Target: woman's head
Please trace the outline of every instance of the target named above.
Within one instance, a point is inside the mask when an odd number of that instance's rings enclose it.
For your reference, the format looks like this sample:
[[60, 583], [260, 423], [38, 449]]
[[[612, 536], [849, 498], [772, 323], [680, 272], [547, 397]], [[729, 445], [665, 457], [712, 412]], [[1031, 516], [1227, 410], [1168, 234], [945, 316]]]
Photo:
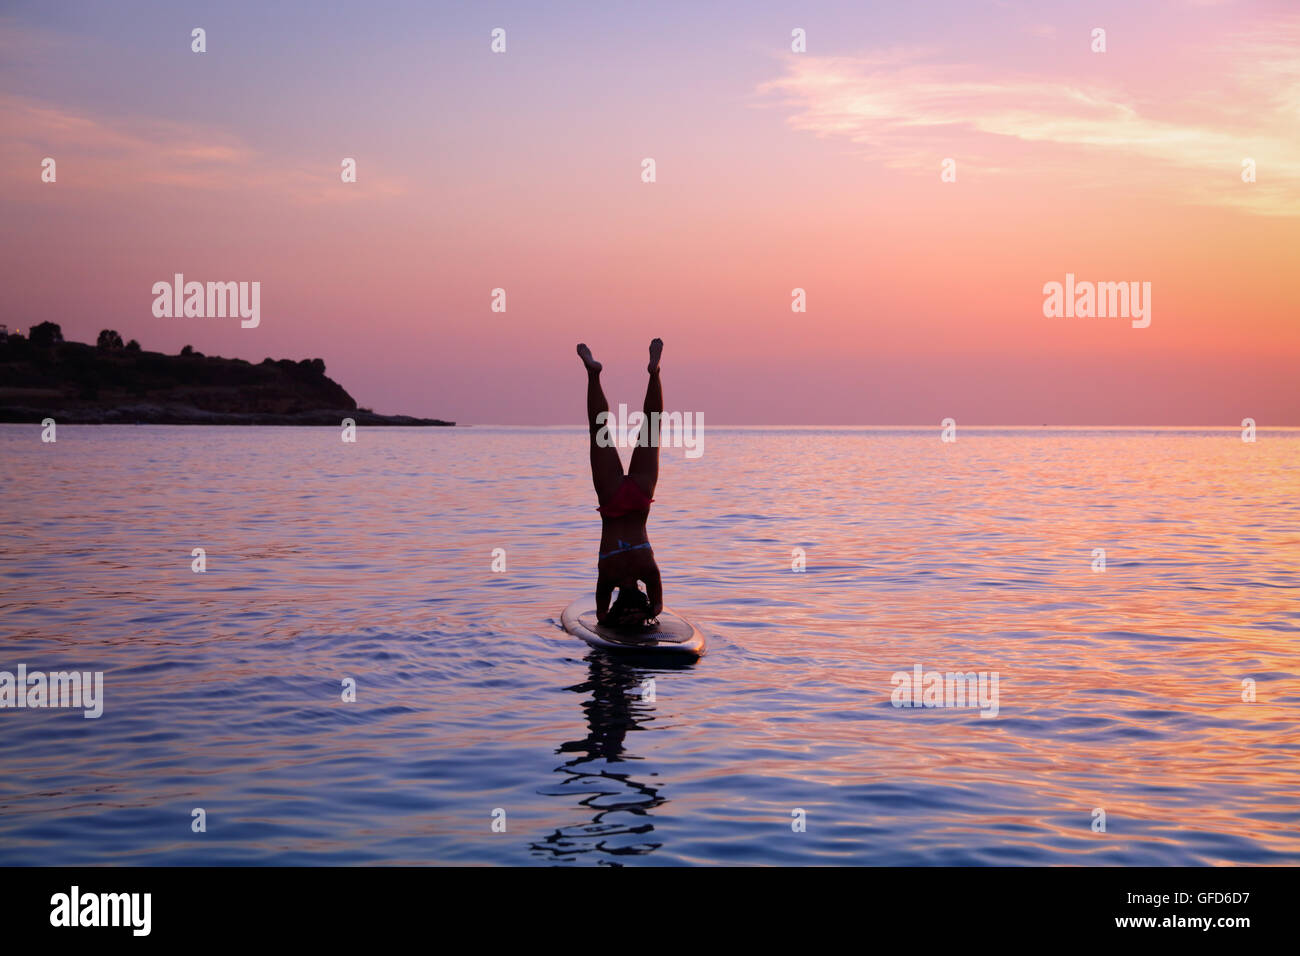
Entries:
[[651, 619], [649, 615], [651, 604], [645, 592], [640, 589], [637, 581], [632, 580], [619, 585], [618, 594], [609, 611], [609, 621], [615, 626], [644, 626]]

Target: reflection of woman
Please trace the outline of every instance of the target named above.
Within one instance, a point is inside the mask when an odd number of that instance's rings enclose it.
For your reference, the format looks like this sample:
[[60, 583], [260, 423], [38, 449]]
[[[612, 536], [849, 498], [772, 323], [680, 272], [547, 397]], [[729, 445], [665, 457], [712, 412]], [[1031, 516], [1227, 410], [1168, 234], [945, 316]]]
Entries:
[[[607, 430], [605, 440], [597, 440], [603, 425], [598, 420], [602, 413], [608, 420], [608, 403], [599, 379], [602, 367], [585, 344], [577, 345], [577, 352], [588, 370], [587, 410], [590, 433], [590, 465], [603, 522], [596, 591], [596, 611], [598, 622], [616, 627], [637, 627], [656, 618], [663, 609], [661, 577], [645, 529], [658, 475], [658, 446], [650, 442], [651, 415], [664, 411], [658, 364], [664, 343], [658, 337], [650, 343], [649, 380], [643, 408], [644, 422], [626, 474]], [[610, 601], [616, 587], [619, 593], [611, 608]], [[638, 582], [644, 582], [646, 589], [643, 593]]]
[[625, 751], [627, 733], [653, 729], [655, 706], [643, 697], [645, 680], [657, 673], [626, 663], [617, 656], [594, 650], [588, 657], [589, 679], [564, 689], [584, 696], [583, 709], [588, 730], [583, 738], [565, 742], [558, 748], [566, 762], [554, 769], [564, 780], [552, 787], [544, 787], [538, 792], [571, 800], [582, 794], [579, 804], [591, 819], [560, 827], [530, 845], [535, 852], [557, 859], [573, 859], [593, 853], [601, 863], [615, 863], [620, 857], [651, 854], [663, 844], [655, 839], [653, 812], [667, 800], [659, 795], [659, 785], [638, 780], [633, 774], [640, 758]]

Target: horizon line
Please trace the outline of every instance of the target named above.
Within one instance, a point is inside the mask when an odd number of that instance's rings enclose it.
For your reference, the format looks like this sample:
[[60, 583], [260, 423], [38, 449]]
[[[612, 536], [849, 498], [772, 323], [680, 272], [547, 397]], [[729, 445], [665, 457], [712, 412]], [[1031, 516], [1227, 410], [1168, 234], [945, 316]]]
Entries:
[[[1230, 425], [1168, 425], [1154, 424], [1130, 425], [1089, 424], [1085, 425], [1055, 424], [1030, 425], [1024, 424], [962, 424], [958, 422], [956, 427], [960, 430], [973, 429], [1012, 429], [1035, 430], [1045, 429], [1074, 430], [1205, 430], [1240, 431], [1244, 426], [1240, 424]], [[775, 428], [913, 430], [943, 428], [942, 423], [900, 424], [743, 424], [730, 424], [724, 423], [707, 426], [711, 428]], [[458, 422], [456, 427], [545, 428], [587, 428], [584, 423], [563, 423], [533, 424], [488, 422], [472, 423]], [[1300, 430], [1300, 424], [1290, 425], [1260, 425], [1257, 421], [1254, 426], [1257, 432], [1261, 430]]]

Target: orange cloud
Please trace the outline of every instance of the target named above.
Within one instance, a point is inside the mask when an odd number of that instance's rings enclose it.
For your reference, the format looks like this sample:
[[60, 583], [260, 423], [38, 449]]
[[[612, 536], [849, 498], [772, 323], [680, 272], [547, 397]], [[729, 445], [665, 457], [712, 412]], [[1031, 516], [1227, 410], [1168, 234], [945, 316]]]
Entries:
[[[1082, 178], [1097, 178], [1096, 151], [1106, 151], [1123, 160], [1149, 165], [1186, 201], [1221, 203], [1262, 215], [1300, 216], [1300, 151], [1296, 147], [1297, 112], [1300, 107], [1300, 19], [1293, 19], [1246, 37], [1224, 38], [1204, 53], [1207, 64], [1229, 57], [1224, 76], [1207, 70], [1207, 89], [1188, 92], [1175, 103], [1139, 102], [1118, 87], [1038, 77], [996, 75], [995, 67], [937, 64], [928, 50], [898, 51], [859, 57], [787, 56], [783, 76], [760, 85], [760, 94], [781, 96], [792, 128], [868, 146], [874, 158], [890, 167], [935, 169], [941, 156], [959, 156], [966, 170], [1032, 175], [1035, 165], [1033, 147], [1052, 147], [1052, 174], [1058, 175], [1063, 160]], [[1245, 157], [1257, 163], [1257, 182], [1242, 183], [1240, 174]], [[1195, 103], [1196, 120], [1175, 117], [1190, 101]]]

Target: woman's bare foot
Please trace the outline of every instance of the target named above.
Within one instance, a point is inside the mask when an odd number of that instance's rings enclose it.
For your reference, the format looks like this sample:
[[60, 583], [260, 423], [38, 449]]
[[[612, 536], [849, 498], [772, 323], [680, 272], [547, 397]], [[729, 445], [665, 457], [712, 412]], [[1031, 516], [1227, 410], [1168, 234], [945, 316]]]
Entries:
[[579, 343], [576, 349], [577, 353], [589, 371], [598, 373], [602, 370], [603, 366], [593, 358], [591, 351], [587, 345]]
[[656, 338], [651, 341], [649, 348], [650, 360], [646, 370], [651, 374], [657, 372], [663, 347], [662, 339]]

